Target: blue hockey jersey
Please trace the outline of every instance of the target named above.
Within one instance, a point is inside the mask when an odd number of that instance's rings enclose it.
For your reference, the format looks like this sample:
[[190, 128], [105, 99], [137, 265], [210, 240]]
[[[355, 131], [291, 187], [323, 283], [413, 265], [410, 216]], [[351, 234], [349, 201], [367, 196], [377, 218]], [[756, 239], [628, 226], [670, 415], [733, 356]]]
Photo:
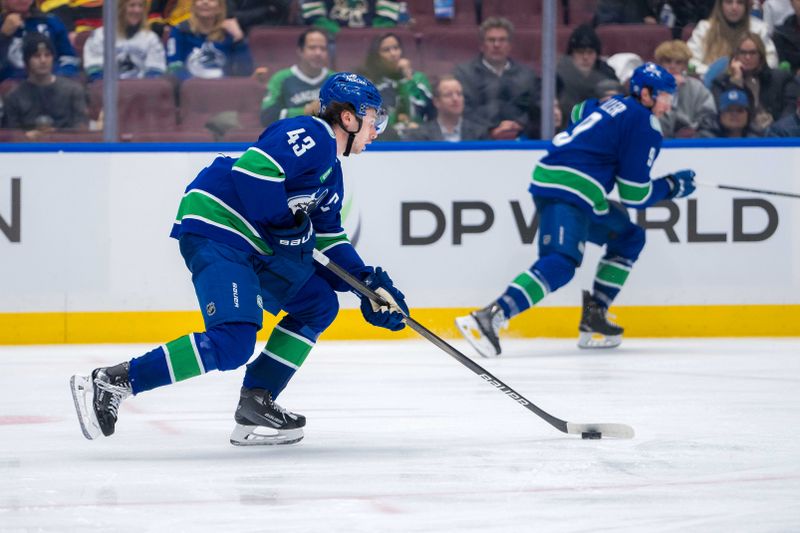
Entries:
[[[171, 234], [175, 239], [186, 233], [200, 235], [255, 254], [266, 255], [274, 254], [264, 238], [271, 226], [287, 228], [294, 225], [293, 211], [301, 208], [309, 214], [316, 233], [316, 247], [353, 274], [364, 271], [364, 264], [352, 246], [342, 226], [341, 215], [344, 192], [341, 165], [337, 157], [335, 136], [329, 125], [317, 117], [301, 116], [277, 121], [266, 129], [255, 144], [251, 146], [237, 159], [221, 156], [200, 172], [186, 189]], [[336, 290], [348, 290], [339, 283], [333, 282]]]
[[650, 170], [661, 149], [662, 137], [659, 121], [649, 110], [632, 97], [614, 97], [601, 103], [597, 100], [588, 100], [577, 106], [572, 115], [573, 122], [568, 129], [554, 137], [546, 155], [535, 168], [529, 190], [534, 196], [560, 199], [591, 211], [594, 215], [601, 216], [609, 213], [608, 196], [616, 184], [622, 203], [629, 207], [644, 208], [665, 198], [671, 190], [665, 180], [651, 180]]
[[[63, 23], [53, 15], [35, 15], [25, 19], [24, 24], [8, 37], [0, 32], [0, 81], [7, 79], [23, 79], [27, 77], [22, 50], [22, 42], [25, 35], [32, 32], [41, 33], [49, 37], [55, 49], [54, 66], [54, 74], [67, 77], [76, 77], [79, 72], [79, 60], [68, 38], [68, 33]], [[6, 15], [0, 15], [0, 25], [3, 21]]]
[[192, 32], [189, 22], [185, 21], [180, 24], [171, 32], [166, 51], [168, 70], [180, 79], [186, 79], [193, 77], [211, 79], [233, 76], [250, 76], [253, 71], [253, 61], [249, 47], [245, 39], [234, 43], [232, 36], [226, 33], [224, 39], [220, 41], [211, 41], [207, 35]]

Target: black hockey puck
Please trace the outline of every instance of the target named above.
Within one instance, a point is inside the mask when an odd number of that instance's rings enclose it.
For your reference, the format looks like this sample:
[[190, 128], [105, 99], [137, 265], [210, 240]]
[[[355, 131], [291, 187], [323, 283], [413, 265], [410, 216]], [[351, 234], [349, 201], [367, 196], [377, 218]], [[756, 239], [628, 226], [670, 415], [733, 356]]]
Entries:
[[589, 432], [583, 432], [582, 435], [582, 439], [601, 439], [602, 437], [602, 433], [598, 432], [591, 431]]

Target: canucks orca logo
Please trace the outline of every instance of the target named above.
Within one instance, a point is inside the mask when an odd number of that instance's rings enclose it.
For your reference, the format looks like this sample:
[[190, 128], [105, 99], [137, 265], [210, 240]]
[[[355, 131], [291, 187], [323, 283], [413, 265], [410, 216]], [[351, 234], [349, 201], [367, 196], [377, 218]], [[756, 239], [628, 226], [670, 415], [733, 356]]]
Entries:
[[132, 79], [138, 77], [139, 69], [137, 65], [129, 53], [123, 51], [122, 56], [118, 55], [118, 63], [119, 77], [122, 79]]
[[223, 70], [226, 60], [224, 53], [217, 48], [210, 42], [204, 42], [200, 48], [194, 48], [187, 58], [186, 63], [188, 71], [195, 77], [207, 79], [222, 78], [224, 74]]
[[288, 205], [294, 214], [297, 210], [302, 210], [309, 214], [320, 205], [323, 199], [327, 196], [328, 189], [314, 191], [316, 192], [310, 195], [300, 195], [292, 197], [288, 199]]

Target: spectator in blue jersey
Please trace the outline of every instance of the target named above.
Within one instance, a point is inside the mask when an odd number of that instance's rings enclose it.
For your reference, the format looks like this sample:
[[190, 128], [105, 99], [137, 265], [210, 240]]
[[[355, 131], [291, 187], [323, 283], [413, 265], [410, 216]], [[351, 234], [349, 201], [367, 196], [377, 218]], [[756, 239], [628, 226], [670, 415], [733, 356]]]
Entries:
[[298, 39], [298, 62], [291, 67], [277, 71], [270, 79], [267, 85], [267, 92], [262, 102], [261, 113], [261, 123], [266, 126], [279, 119], [303, 115], [315, 115], [319, 110], [319, 89], [327, 78], [332, 74], [328, 67], [328, 37], [324, 31], [316, 28], [310, 28], [303, 32]]
[[393, 0], [300, 0], [301, 15], [304, 23], [316, 26], [333, 35], [339, 32], [342, 27], [350, 28], [379, 27], [387, 28], [396, 26], [398, 22], [400, 9], [400, 2]]
[[570, 113], [574, 105], [595, 96], [598, 83], [607, 80], [618, 81], [613, 69], [600, 58], [602, 50], [600, 39], [594, 30], [588, 25], [580, 25], [571, 34], [568, 42], [566, 55], [561, 57], [556, 68], [560, 90], [558, 97], [564, 117]]
[[464, 115], [464, 97], [461, 84], [454, 76], [446, 75], [439, 78], [436, 82], [433, 89], [433, 104], [436, 110], [436, 116], [426, 121], [417, 128], [409, 130], [405, 138], [414, 141], [444, 141], [453, 142], [488, 139], [488, 132], [483, 124], [479, 123]]
[[714, 79], [711, 89], [716, 98], [729, 89], [741, 89], [748, 93], [752, 114], [751, 125], [756, 132], [763, 133], [775, 120], [793, 112], [795, 99], [800, 92], [800, 87], [791, 74], [783, 70], [770, 68], [766, 61], [766, 49], [760, 37], [754, 33], [745, 33], [737, 40], [727, 68]]
[[361, 311], [367, 323], [394, 331], [404, 328], [403, 313], [408, 313], [404, 297], [381, 267], [366, 266], [341, 226], [344, 195], [341, 157], [362, 153], [385, 127], [386, 119], [378, 89], [366, 79], [353, 73], [339, 73], [327, 79], [320, 91], [320, 116], [299, 116], [272, 123], [240, 158], [219, 156], [186, 187], [171, 234], [176, 239], [192, 277], [206, 331], [185, 335], [121, 364], [94, 369], [89, 376], [72, 376], [71, 387], [83, 434], [90, 439], [114, 433], [120, 402], [127, 397], [216, 370], [230, 370], [241, 367], [252, 357], [264, 310], [276, 316], [282, 310], [286, 312], [272, 332], [263, 351], [248, 365], [234, 417], [236, 424], [229, 441], [235, 445], [290, 444], [302, 440], [306, 417], [284, 409], [274, 402], [302, 364], [324, 330], [332, 323], [338, 312], [337, 292], [348, 292], [349, 286], [322, 266], [316, 266], [312, 253], [320, 251], [384, 298], [386, 305], [380, 306], [362, 298]]
[[747, 137], [758, 137], [763, 134], [753, 127], [753, 119], [754, 113], [752, 103], [748, 95], [745, 91], [733, 88], [726, 91], [719, 96], [718, 106], [719, 112], [716, 122], [700, 130], [698, 137], [742, 138]]
[[432, 91], [429, 79], [423, 72], [414, 69], [409, 59], [405, 57], [402, 41], [396, 33], [388, 32], [377, 36], [373, 39], [368, 50], [364, 65], [357, 71], [375, 83], [381, 93], [389, 118], [386, 138], [391, 139], [403, 138], [406, 132], [413, 130], [422, 122], [434, 113], [432, 102]]
[[[120, 79], [135, 79], [159, 77], [166, 73], [166, 58], [164, 46], [158, 36], [150, 30], [146, 18], [146, 0], [118, 0], [118, 12], [116, 44], [116, 51], [118, 67], [118, 75]], [[104, 30], [102, 27], [93, 31], [87, 40], [83, 50], [83, 66], [89, 81], [100, 80], [103, 76]]]
[[34, 140], [51, 131], [81, 131], [88, 128], [87, 97], [84, 87], [73, 80], [54, 75], [53, 70], [55, 49], [48, 36], [35, 32], [27, 33], [22, 42], [22, 51], [28, 77], [8, 95], [5, 104], [4, 127], [25, 130], [27, 139]]
[[800, 97], [798, 97], [795, 104], [795, 108], [794, 112], [773, 123], [766, 132], [766, 136], [773, 137], [800, 137]]
[[[570, 281], [581, 264], [587, 242], [603, 246], [606, 251], [596, 271], [592, 293], [584, 291], [578, 343], [581, 348], [615, 347], [622, 342], [623, 328], [608, 321], [607, 312], [629, 275], [645, 244], [645, 230], [631, 221], [625, 207], [643, 209], [658, 202], [688, 196], [695, 188], [693, 170], [682, 170], [654, 180], [649, 175], [661, 148], [662, 138], [657, 118], [669, 109], [676, 86], [672, 75], [655, 63], [646, 63], [635, 70], [630, 81], [630, 97], [614, 96], [602, 103], [595, 99], [584, 102], [571, 125], [553, 138], [547, 153], [535, 167], [530, 188], [539, 218], [538, 241], [539, 257], [533, 265], [515, 278], [498, 298], [482, 309], [456, 319], [459, 329], [472, 346], [485, 358], [501, 354], [499, 332], [511, 318], [523, 312]], [[608, 196], [616, 186], [622, 204], [610, 201]]]
[[[513, 44], [514, 26], [510, 21], [501, 17], [488, 17], [479, 27], [480, 45], [480, 53], [475, 59], [457, 66], [453, 74], [462, 84], [465, 100], [465, 114], [475, 120], [483, 123], [489, 132], [490, 138], [496, 140], [512, 140], [518, 138], [529, 125], [530, 116], [537, 116], [539, 81], [532, 70], [510, 59]], [[534, 138], [538, 137], [538, 126], [530, 123], [529, 136]]]
[[0, 81], [7, 79], [22, 79], [26, 77], [26, 73], [22, 50], [22, 41], [27, 33], [41, 33], [48, 36], [53, 45], [55, 74], [67, 77], [75, 77], [79, 72], [79, 60], [76, 56], [75, 51], [69, 40], [67, 31], [63, 23], [53, 15], [39, 13], [32, 0], [2, 0], [2, 13], [0, 13]]
[[225, 28], [226, 10], [225, 3], [220, 0], [193, 0], [190, 18], [171, 30], [167, 46], [167, 61], [169, 71], [181, 81], [193, 77], [212, 79], [233, 76], [250, 76], [253, 72], [253, 60], [245, 36], [232, 34]]

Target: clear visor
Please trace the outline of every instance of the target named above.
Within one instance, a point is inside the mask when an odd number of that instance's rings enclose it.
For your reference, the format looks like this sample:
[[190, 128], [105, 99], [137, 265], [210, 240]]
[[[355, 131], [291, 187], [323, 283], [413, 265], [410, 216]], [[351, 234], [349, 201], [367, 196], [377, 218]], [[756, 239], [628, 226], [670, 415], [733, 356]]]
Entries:
[[384, 133], [388, 123], [388, 114], [385, 108], [381, 108], [376, 110], [376, 116], [374, 126], [378, 134]]

